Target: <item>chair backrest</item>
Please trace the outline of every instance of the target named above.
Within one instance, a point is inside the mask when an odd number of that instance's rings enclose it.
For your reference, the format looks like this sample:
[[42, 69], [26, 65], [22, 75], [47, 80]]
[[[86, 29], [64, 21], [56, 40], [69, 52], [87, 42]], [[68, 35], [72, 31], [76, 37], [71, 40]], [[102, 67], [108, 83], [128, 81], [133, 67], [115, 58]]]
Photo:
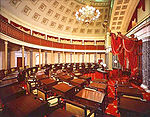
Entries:
[[71, 105], [73, 104], [66, 103], [66, 110], [74, 114], [75, 115], [79, 116], [80, 117], [85, 117], [85, 115], [86, 111], [85, 113], [86, 109], [85, 111], [84, 109], [77, 106]]
[[41, 90], [37, 90], [38, 99], [39, 98], [43, 98], [41, 99], [46, 100], [46, 93], [45, 93]]
[[88, 110], [86, 106], [83, 105], [73, 101], [68, 100], [64, 100], [66, 106], [66, 110], [72, 113], [78, 117], [87, 117], [88, 115], [92, 115], [89, 117], [94, 117], [94, 116], [93, 112], [90, 112], [90, 110]]

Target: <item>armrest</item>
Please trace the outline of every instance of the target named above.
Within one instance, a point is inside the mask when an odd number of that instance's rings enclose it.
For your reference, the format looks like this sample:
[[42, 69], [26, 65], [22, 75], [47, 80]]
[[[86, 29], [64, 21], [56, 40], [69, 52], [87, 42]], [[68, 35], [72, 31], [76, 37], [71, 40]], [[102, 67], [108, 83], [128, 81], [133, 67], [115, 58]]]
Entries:
[[141, 98], [133, 96], [122, 95], [124, 96], [122, 97], [125, 97], [133, 99], [141, 100]]
[[52, 100], [56, 98], [59, 98], [57, 99], [61, 98], [61, 95], [57, 95], [59, 96], [55, 96], [47, 100]]
[[60, 104], [62, 104], [60, 100], [61, 96], [59, 95], [57, 96], [56, 96], [48, 98], [47, 99], [48, 102], [50, 107], [55, 107], [53, 106], [58, 107], [62, 105]]
[[46, 93], [48, 92], [44, 90], [40, 87], [36, 87], [37, 89], [38, 90], [44, 93]]
[[87, 116], [88, 117], [89, 117], [94, 113], [95, 113], [97, 109], [96, 108], [92, 110]]

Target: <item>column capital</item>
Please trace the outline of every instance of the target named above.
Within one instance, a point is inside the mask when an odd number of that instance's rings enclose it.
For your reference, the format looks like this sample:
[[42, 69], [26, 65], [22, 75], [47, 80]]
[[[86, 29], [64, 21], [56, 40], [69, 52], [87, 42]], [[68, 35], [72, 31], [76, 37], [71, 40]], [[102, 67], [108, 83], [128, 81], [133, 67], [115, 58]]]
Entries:
[[107, 48], [106, 49], [106, 53], [108, 53], [112, 51], [112, 49], [113, 48], [109, 47]]
[[6, 44], [8, 44], [8, 41], [3, 42]]
[[23, 50], [24, 49], [24, 45], [22, 45]]

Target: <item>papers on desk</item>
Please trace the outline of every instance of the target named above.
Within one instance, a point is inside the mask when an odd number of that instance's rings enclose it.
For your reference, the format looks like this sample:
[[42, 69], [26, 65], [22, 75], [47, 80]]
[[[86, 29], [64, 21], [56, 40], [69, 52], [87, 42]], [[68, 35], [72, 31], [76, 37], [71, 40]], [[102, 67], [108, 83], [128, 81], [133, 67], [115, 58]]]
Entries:
[[106, 73], [108, 72], [104, 71], [100, 68], [97, 69], [98, 72]]

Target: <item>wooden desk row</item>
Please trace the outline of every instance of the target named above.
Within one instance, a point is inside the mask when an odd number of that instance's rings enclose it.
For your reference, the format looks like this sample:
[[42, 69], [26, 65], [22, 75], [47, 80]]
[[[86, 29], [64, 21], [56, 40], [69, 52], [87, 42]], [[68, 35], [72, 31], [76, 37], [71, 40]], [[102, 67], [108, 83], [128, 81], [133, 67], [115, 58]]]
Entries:
[[[30, 117], [28, 116], [35, 117], [43, 117], [46, 112], [48, 108], [48, 106], [47, 102], [39, 100], [37, 97], [32, 94], [30, 94], [26, 95], [26, 91], [18, 84], [17, 85], [9, 86], [4, 87], [0, 88], [0, 96], [1, 104], [0, 102], [1, 107], [3, 110], [0, 114], [0, 116], [15, 117]], [[2, 106], [3, 104], [4, 106], [4, 107]]]
[[150, 115], [150, 102], [148, 102], [136, 99], [129, 98], [121, 96], [120, 98], [120, 102], [118, 106], [118, 111], [119, 109], [120, 115], [122, 117], [149, 117]]

